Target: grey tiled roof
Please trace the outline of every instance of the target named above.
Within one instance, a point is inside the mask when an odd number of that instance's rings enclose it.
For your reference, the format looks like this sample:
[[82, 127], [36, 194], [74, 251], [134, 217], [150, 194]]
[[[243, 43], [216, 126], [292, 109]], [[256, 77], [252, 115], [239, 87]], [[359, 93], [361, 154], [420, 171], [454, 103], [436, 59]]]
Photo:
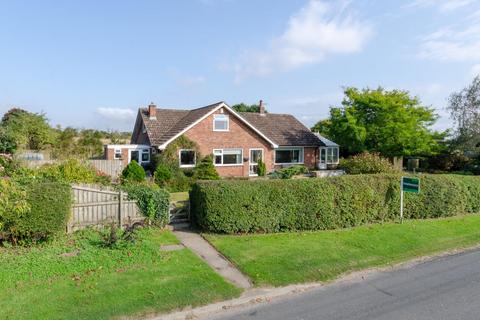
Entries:
[[157, 146], [161, 145], [203, 116], [223, 102], [219, 102], [208, 106], [191, 110], [165, 109], [157, 108], [156, 113], [156, 119], [150, 119], [148, 113], [148, 109], [144, 108], [140, 109], [140, 112], [147, 131], [148, 136], [151, 144]]
[[[236, 114], [240, 116], [277, 145], [282, 146], [325, 146], [325, 143], [292, 115], [268, 113], [263, 115], [256, 113], [241, 112]], [[208, 106], [191, 110], [165, 109], [157, 108], [156, 113], [156, 119], [150, 119], [146, 107], [139, 110], [146, 128], [148, 137], [152, 145], [159, 146], [163, 144], [202, 117], [224, 102], [219, 102]]]
[[313, 133], [298, 120], [294, 116], [286, 114], [281, 114], [267, 113], [263, 115], [257, 113], [241, 112], [240, 115], [251, 124], [270, 139], [280, 146], [325, 146], [323, 142]]

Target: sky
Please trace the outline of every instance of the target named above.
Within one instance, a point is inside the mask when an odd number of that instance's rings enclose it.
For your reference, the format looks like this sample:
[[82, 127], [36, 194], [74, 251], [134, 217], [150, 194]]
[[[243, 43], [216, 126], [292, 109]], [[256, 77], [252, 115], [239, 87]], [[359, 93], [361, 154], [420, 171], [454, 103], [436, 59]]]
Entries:
[[0, 0], [0, 114], [15, 106], [34, 112], [45, 112], [52, 125], [113, 130], [132, 130], [138, 108], [153, 102], [159, 107], [189, 109], [223, 101], [231, 105], [242, 102], [250, 104], [263, 100], [270, 113], [292, 113], [308, 126], [327, 117], [330, 106], [339, 106], [343, 97], [342, 88], [349, 86], [407, 90], [421, 99], [422, 103], [435, 108], [440, 116], [435, 129], [446, 129], [453, 126], [446, 109], [448, 95], [466, 86], [480, 70], [480, 0], [359, 0], [355, 1], [301, 0], [204, 0], [148, 1], [139, 0], [25, 1]]

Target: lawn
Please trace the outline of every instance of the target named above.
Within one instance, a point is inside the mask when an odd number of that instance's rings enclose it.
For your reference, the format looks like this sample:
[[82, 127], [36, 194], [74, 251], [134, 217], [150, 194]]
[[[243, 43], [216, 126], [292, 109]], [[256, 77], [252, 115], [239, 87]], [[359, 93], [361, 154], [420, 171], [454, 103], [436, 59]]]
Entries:
[[159, 250], [161, 245], [179, 243], [171, 232], [152, 229], [145, 229], [140, 231], [135, 243], [124, 243], [112, 249], [101, 246], [98, 233], [91, 231], [81, 232], [69, 237], [39, 247], [25, 248], [0, 248], [0, 307], [2, 319], [104, 319], [123, 316], [136, 316], [167, 311], [188, 306], [196, 306], [230, 298], [240, 294], [240, 290], [227, 283], [188, 249], [168, 252]]
[[259, 286], [271, 285], [276, 286], [317, 281], [327, 281], [338, 277], [344, 273], [371, 267], [386, 265], [455, 248], [467, 247], [480, 243], [480, 215], [466, 216], [433, 220], [410, 220], [401, 225], [393, 223], [373, 225], [334, 231], [232, 236], [222, 235], [204, 235], [211, 243], [233, 262]]

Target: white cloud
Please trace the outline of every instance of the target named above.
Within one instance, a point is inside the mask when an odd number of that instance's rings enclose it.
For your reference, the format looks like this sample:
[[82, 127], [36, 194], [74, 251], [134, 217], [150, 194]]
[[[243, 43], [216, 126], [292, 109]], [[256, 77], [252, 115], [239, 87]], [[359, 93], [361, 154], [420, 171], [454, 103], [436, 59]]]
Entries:
[[184, 76], [179, 76], [176, 78], [177, 82], [184, 86], [189, 87], [193, 87], [197, 86], [202, 85], [206, 82], [206, 78], [205, 78], [202, 76], [182, 75]]
[[476, 2], [476, 0], [414, 0], [405, 7], [416, 8], [434, 7], [438, 8], [441, 12], [447, 12], [455, 10], [459, 8], [465, 7]]
[[263, 51], [248, 51], [239, 57], [232, 67], [236, 74], [236, 81], [241, 80], [250, 76], [265, 76], [277, 71], [286, 71], [317, 63], [331, 55], [356, 53], [362, 50], [368, 40], [372, 35], [373, 29], [370, 23], [357, 19], [346, 1], [336, 5], [318, 0], [310, 0], [308, 4], [290, 18], [286, 29], [281, 36], [274, 38]]
[[420, 46], [419, 57], [435, 60], [444, 61], [455, 61], [459, 62], [470, 61], [476, 61], [480, 60], [480, 19], [474, 18], [466, 19], [464, 24], [445, 27], [427, 35], [422, 38]]
[[112, 120], [122, 122], [129, 122], [135, 119], [136, 114], [135, 110], [127, 108], [120, 108], [100, 107], [102, 108], [97, 108], [96, 113], [109, 120]]

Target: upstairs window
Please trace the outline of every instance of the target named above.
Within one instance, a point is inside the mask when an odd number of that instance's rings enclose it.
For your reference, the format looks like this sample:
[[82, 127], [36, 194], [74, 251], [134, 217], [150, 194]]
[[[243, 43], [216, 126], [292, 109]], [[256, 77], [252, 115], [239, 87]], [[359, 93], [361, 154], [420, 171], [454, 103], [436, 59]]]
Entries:
[[196, 154], [194, 150], [189, 150], [183, 149], [179, 151], [179, 163], [180, 167], [194, 167], [196, 163]]
[[122, 159], [122, 150], [120, 149], [115, 149], [114, 152], [114, 159]]
[[213, 130], [216, 131], [229, 131], [229, 117], [228, 115], [220, 114], [216, 114], [214, 115], [213, 124]]

